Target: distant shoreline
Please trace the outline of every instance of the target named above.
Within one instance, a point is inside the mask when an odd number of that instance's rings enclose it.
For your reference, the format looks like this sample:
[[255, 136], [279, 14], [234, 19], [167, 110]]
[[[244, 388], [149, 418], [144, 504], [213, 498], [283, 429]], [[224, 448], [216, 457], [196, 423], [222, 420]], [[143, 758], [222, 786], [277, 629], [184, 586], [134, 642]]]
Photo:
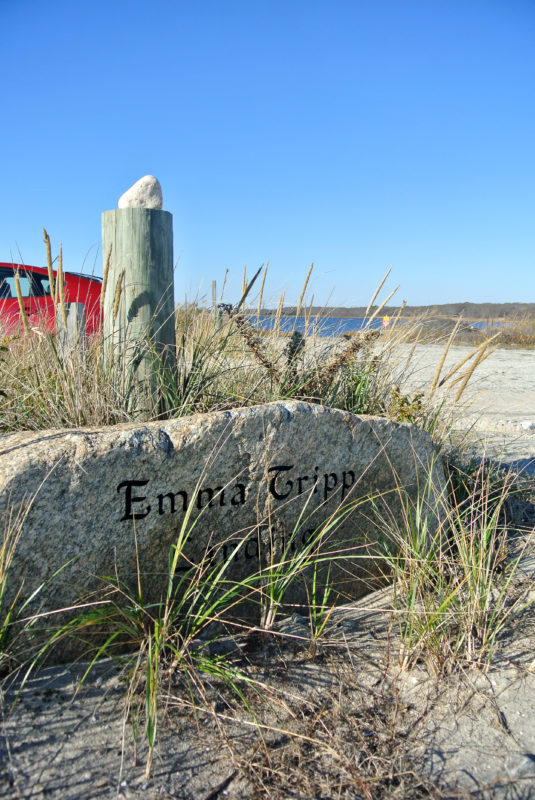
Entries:
[[[409, 319], [420, 316], [426, 315], [447, 320], [462, 318], [468, 321], [479, 322], [485, 322], [491, 320], [502, 322], [525, 316], [535, 317], [535, 303], [466, 303], [440, 304], [421, 306], [388, 306], [381, 308], [380, 316], [397, 316], [402, 309], [402, 319]], [[343, 318], [358, 318], [371, 315], [377, 311], [379, 306], [375, 305], [368, 309], [364, 306], [358, 307], [336, 307], [314, 306], [306, 308], [306, 313], [312, 316]], [[282, 310], [282, 317], [291, 317], [296, 315], [297, 306], [285, 306]], [[275, 316], [278, 310], [274, 308], [261, 308], [261, 316]], [[299, 315], [303, 315], [305, 309], [301, 307]]]

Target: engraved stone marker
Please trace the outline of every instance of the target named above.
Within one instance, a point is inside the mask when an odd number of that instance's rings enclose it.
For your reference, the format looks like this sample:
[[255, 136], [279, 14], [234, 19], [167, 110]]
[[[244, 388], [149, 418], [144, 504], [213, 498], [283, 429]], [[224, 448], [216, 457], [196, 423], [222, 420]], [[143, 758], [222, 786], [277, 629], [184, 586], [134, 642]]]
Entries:
[[[33, 497], [9, 577], [7, 603], [21, 587], [25, 598], [64, 564], [70, 562], [37, 596], [45, 611], [71, 606], [103, 583], [100, 577], [116, 575], [129, 585], [136, 586], [136, 564], [139, 560], [145, 599], [158, 599], [166, 593], [169, 551], [184, 523], [189, 533], [177, 570], [180, 574], [207, 556], [215, 562], [229, 561], [227, 577], [234, 581], [290, 558], [312, 543], [341, 557], [330, 572], [338, 600], [356, 598], [370, 590], [369, 576], [382, 570], [370, 554], [380, 534], [373, 522], [373, 504], [356, 502], [372, 493], [377, 504], [399, 514], [400, 499], [396, 487], [404, 487], [413, 499], [418, 485], [425, 487], [429, 474], [438, 496], [444, 489], [444, 474], [428, 434], [411, 426], [296, 401], [288, 401], [155, 423], [118, 425], [110, 428], [18, 433], [5, 437], [0, 444], [0, 514], [7, 520], [9, 507], [16, 512]], [[289, 605], [307, 602], [306, 573], [293, 583], [284, 601]], [[317, 532], [326, 521], [336, 519], [339, 507], [354, 503], [355, 509], [327, 528], [319, 541]], [[243, 613], [259, 619], [260, 613], [253, 605]]]

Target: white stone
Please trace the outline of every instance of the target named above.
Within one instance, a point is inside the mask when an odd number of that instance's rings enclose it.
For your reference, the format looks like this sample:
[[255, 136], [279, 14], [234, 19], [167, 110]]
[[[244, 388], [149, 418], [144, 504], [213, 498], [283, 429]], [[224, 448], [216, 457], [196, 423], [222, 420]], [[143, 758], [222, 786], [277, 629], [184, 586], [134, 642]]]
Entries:
[[122, 208], [135, 207], [161, 210], [163, 206], [163, 201], [161, 185], [157, 178], [151, 175], [146, 175], [139, 180], [119, 198], [118, 204], [118, 208]]

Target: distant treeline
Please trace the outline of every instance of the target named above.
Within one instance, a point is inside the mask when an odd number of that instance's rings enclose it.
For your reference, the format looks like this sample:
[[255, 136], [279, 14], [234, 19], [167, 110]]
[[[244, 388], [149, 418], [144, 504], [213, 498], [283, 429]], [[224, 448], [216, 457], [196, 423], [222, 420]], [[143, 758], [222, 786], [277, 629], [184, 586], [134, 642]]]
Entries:
[[[507, 303], [480, 303], [465, 302], [422, 306], [405, 306], [402, 313], [403, 317], [420, 316], [424, 314], [447, 317], [462, 317], [468, 320], [502, 319], [535, 316], [535, 303], [523, 303], [519, 302]], [[310, 310], [313, 315], [329, 316], [336, 318], [343, 318], [364, 317], [367, 310], [365, 306], [357, 307], [332, 307], [312, 306]], [[385, 306], [381, 311], [381, 316], [394, 316], [400, 312], [400, 306]], [[284, 316], [294, 316], [297, 310], [296, 306], [285, 306], [282, 312]], [[272, 316], [276, 313], [275, 309], [261, 309], [261, 315]], [[376, 310], [378, 306], [373, 306], [370, 313]], [[299, 313], [303, 316], [303, 310]]]

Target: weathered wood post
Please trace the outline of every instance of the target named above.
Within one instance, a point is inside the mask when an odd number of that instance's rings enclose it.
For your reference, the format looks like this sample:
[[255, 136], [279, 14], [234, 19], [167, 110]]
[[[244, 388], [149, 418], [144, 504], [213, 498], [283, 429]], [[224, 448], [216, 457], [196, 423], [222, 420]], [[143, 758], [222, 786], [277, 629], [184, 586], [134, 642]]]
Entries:
[[103, 326], [106, 352], [113, 377], [119, 384], [127, 399], [127, 409], [137, 419], [144, 420], [165, 412], [161, 389], [161, 384], [176, 366], [174, 304], [172, 215], [162, 209], [161, 187], [158, 181], [150, 175], [139, 181], [120, 198], [118, 209], [102, 212], [102, 249], [105, 266], [109, 260], [103, 306]]
[[216, 281], [214, 280], [213, 279], [211, 284], [212, 290], [212, 315], [215, 317], [217, 313], [217, 294]]
[[62, 314], [57, 313], [56, 318], [59, 351], [64, 355], [72, 354], [77, 348], [82, 354], [87, 343], [86, 333], [84, 304], [76, 302], [65, 303], [66, 318], [64, 323]]

